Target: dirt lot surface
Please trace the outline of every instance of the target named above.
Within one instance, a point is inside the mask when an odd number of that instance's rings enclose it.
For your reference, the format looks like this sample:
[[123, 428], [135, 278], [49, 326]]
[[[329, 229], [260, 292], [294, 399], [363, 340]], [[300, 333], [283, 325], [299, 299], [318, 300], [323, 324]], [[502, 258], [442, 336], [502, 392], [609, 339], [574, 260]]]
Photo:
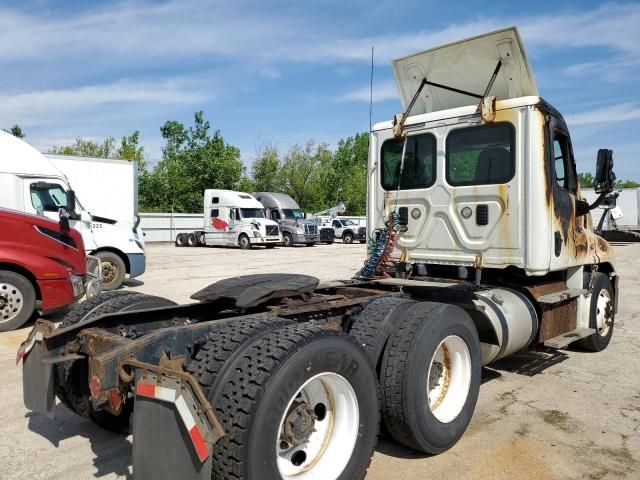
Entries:
[[[606, 351], [596, 354], [571, 349], [558, 352], [520, 354], [484, 370], [479, 401], [470, 427], [460, 442], [447, 453], [430, 458], [381, 439], [366, 479], [593, 479], [640, 479], [640, 296], [640, 244], [615, 245], [621, 282], [620, 308], [611, 345]], [[18, 331], [0, 334], [0, 405], [0, 479], [130, 478], [130, 439], [107, 433], [59, 405], [55, 421], [27, 412], [22, 403], [22, 370], [15, 367], [15, 351], [28, 332], [27, 328]], [[364, 245], [336, 245], [248, 251], [214, 248], [179, 249], [166, 245], [150, 245], [147, 251], [147, 273], [125, 287], [183, 302], [188, 301], [190, 294], [216, 280], [242, 274], [268, 272], [291, 272], [315, 275], [325, 280], [350, 277], [361, 264], [365, 254]]]

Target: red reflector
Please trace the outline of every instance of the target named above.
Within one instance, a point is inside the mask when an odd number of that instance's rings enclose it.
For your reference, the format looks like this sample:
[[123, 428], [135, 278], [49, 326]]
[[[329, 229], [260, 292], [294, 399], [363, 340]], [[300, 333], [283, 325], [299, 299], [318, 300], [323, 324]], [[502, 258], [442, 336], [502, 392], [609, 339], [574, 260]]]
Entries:
[[209, 453], [205, 442], [203, 438], [197, 425], [188, 432], [192, 440], [198, 456], [201, 462], [204, 462], [207, 458]]
[[142, 396], [153, 398], [155, 398], [155, 386], [152, 384], [147, 383], [139, 382], [136, 387], [136, 394]]
[[111, 408], [115, 411], [118, 411], [120, 407], [121, 403], [121, 399], [120, 392], [117, 388], [114, 388], [109, 391], [109, 400]]
[[18, 365], [23, 358], [25, 354], [25, 350], [24, 347], [20, 347], [16, 355], [16, 366]]
[[91, 379], [91, 380], [89, 385], [91, 394], [94, 399], [98, 399], [100, 394], [101, 388], [100, 390], [101, 384], [101, 383], [98, 377], [94, 375]]

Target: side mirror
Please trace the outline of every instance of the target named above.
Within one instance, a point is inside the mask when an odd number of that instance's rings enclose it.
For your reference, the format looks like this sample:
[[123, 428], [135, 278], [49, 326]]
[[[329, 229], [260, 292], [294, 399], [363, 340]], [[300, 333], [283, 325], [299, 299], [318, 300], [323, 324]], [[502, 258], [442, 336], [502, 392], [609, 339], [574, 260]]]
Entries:
[[59, 212], [59, 224], [62, 231], [66, 231], [67, 232], [70, 230], [69, 215], [68, 211], [60, 207]]
[[69, 189], [66, 193], [66, 207], [67, 212], [71, 213], [75, 213], [76, 198], [74, 190]]
[[72, 220], [77, 220], [81, 218], [75, 210], [76, 204], [76, 199], [75, 190], [69, 189], [66, 193], [66, 204], [65, 208], [68, 214], [68, 218]]
[[615, 181], [616, 177], [613, 171], [613, 165], [612, 150], [604, 149], [598, 150], [596, 172], [594, 188], [596, 194], [604, 194], [612, 192], [615, 186]]

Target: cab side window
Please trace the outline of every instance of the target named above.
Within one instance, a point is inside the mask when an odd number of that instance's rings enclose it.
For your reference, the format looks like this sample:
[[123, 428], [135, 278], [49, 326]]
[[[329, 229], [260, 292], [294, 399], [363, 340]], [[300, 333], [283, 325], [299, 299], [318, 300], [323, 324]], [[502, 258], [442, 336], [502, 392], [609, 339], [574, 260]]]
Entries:
[[231, 208], [230, 211], [230, 220], [233, 221], [240, 220], [239, 208]]
[[219, 217], [219, 209], [212, 209], [211, 212], [210, 216], [213, 217]]
[[553, 147], [552, 155], [555, 174], [557, 184], [562, 188], [574, 194], [577, 192], [577, 179], [573, 159], [571, 153], [570, 141], [568, 135], [556, 129], [553, 136]]
[[333, 223], [333, 227], [337, 228], [341, 228], [342, 227], [341, 223], [337, 220], [334, 220]]
[[275, 210], [271, 210], [271, 219], [275, 221], [276, 221], [280, 220], [280, 215], [279, 211]]

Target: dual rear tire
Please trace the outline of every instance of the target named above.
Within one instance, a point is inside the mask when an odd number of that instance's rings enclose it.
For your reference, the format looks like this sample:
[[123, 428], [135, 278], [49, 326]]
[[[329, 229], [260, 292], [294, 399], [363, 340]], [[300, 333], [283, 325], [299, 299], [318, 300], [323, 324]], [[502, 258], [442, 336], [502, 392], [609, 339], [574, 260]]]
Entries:
[[400, 298], [382, 298], [371, 303], [355, 318], [350, 333], [364, 349], [371, 365], [378, 372], [382, 403], [382, 416], [385, 428], [396, 441], [416, 450], [431, 454], [438, 454], [452, 447], [462, 436], [472, 417], [479, 391], [481, 376], [480, 344], [476, 328], [468, 314], [458, 307], [441, 303], [415, 302]]
[[213, 477], [235, 479], [269, 478], [296, 479], [361, 479], [365, 476], [377, 439], [379, 416], [378, 388], [375, 376], [364, 353], [350, 337], [341, 332], [307, 324], [296, 324], [288, 320], [262, 315], [260, 319], [254, 317], [235, 319], [209, 336], [188, 369], [200, 383], [225, 431], [225, 436], [214, 445], [213, 460]]

